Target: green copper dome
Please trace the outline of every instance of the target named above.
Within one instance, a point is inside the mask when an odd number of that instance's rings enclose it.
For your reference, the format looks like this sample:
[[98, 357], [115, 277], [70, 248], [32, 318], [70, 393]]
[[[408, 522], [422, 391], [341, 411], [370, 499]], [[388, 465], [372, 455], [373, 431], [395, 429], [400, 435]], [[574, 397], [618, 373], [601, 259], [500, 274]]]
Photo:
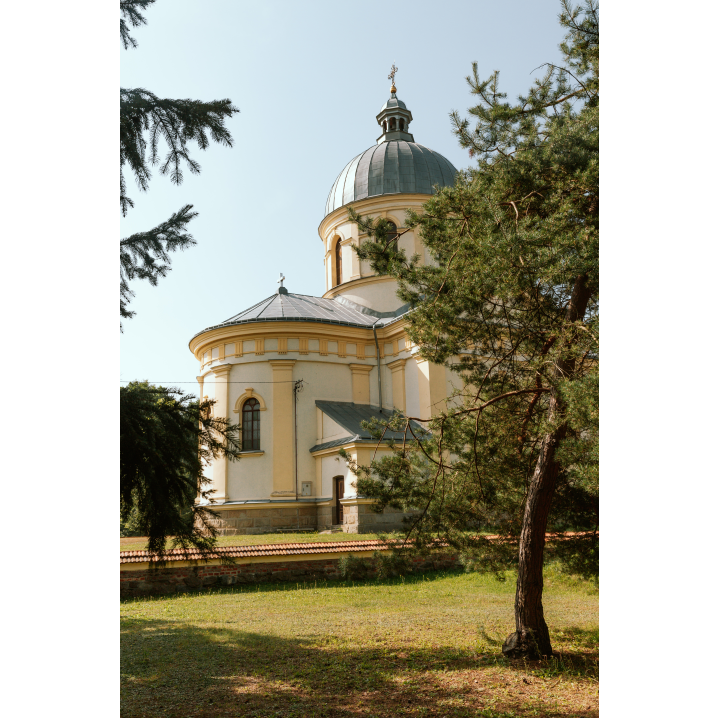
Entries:
[[384, 105], [377, 116], [377, 120], [383, 131], [376, 144], [350, 161], [333, 184], [326, 203], [325, 216], [338, 208], [355, 201], [370, 197], [401, 193], [413, 193], [434, 194], [433, 186], [452, 186], [457, 170], [448, 160], [438, 153], [414, 142], [414, 136], [407, 131], [413, 115], [393, 91], [391, 97]]

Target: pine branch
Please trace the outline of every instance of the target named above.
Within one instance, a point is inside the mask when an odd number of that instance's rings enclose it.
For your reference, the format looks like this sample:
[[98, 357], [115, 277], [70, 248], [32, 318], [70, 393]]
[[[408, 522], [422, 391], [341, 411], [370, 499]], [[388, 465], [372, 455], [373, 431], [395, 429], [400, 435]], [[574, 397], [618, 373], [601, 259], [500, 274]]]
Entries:
[[[381, 220], [362, 217], [350, 208], [350, 218], [367, 237], [355, 251], [378, 274], [385, 274], [397, 280], [397, 295], [413, 307], [406, 317], [406, 332], [422, 357], [461, 375], [461, 387], [444, 403], [412, 419], [424, 423], [428, 431], [422, 437], [413, 433], [408, 415], [402, 427], [380, 422], [379, 426], [403, 432], [405, 441], [358, 471], [357, 492], [421, 518], [406, 527], [420, 541], [439, 533], [450, 544], [477, 554], [481, 569], [515, 565], [517, 544], [501, 550], [475, 544], [475, 527], [490, 527], [505, 537], [518, 537], [530, 497], [541, 496], [535, 468], [550, 466], [556, 481], [546, 489], [560, 497], [547, 522], [553, 531], [567, 526], [589, 531], [596, 521], [598, 420], [598, 46], [596, 5], [590, 7], [564, 10], [572, 15], [562, 22], [568, 31], [562, 66], [550, 64], [524, 95], [509, 103], [499, 88], [499, 72], [482, 81], [475, 64], [468, 81], [477, 103], [464, 119], [455, 112], [450, 116], [460, 143], [478, 158], [478, 166], [460, 173], [453, 186], [438, 190], [419, 212], [408, 212], [405, 226], [420, 234], [431, 260], [421, 264], [405, 256], [391, 240]], [[573, 319], [566, 314], [582, 276], [581, 306]], [[556, 455], [544, 458], [547, 436], [555, 437]], [[589, 575], [596, 567], [593, 557], [579, 565]]]
[[127, 21], [133, 27], [139, 27], [146, 24], [146, 20], [139, 10], [146, 10], [156, 0], [120, 0], [120, 11], [122, 16], [120, 22], [121, 41], [123, 45], [124, 49], [136, 48], [138, 45], [135, 39], [130, 36]]
[[239, 459], [239, 425], [231, 424], [228, 420], [210, 417], [214, 400], [201, 402], [177, 389], [150, 385], [146, 382], [133, 382], [120, 389], [120, 471], [121, 517], [126, 519], [132, 511], [139, 528], [148, 538], [148, 549], [163, 555], [170, 537], [175, 546], [186, 548], [191, 546], [208, 553], [215, 546], [216, 530], [210, 522], [217, 517], [209, 505], [198, 505], [196, 499], [212, 502], [211, 481], [202, 473], [209, 459], [223, 456], [232, 461]]
[[132, 235], [120, 241], [121, 293], [121, 318], [131, 318], [135, 313], [128, 309], [128, 305], [134, 294], [130, 289], [129, 282], [134, 279], [147, 280], [155, 287], [158, 278], [166, 276], [171, 267], [170, 253], [179, 250], [183, 250], [195, 244], [194, 238], [186, 230], [186, 226], [199, 213], [191, 211], [193, 205], [186, 205], [164, 222], [151, 230]]
[[201, 166], [189, 156], [188, 142], [195, 141], [201, 150], [207, 149], [211, 140], [227, 147], [233, 147], [232, 137], [224, 121], [240, 111], [227, 99], [205, 102], [194, 100], [175, 100], [161, 99], [143, 88], [129, 89], [120, 89], [120, 158], [121, 170], [120, 197], [123, 216], [133, 204], [127, 195], [124, 174], [125, 163], [129, 166], [141, 191], [146, 191], [151, 175], [150, 166], [159, 163], [159, 145], [163, 139], [169, 149], [160, 169], [160, 174], [169, 174], [172, 182], [178, 185], [183, 179], [181, 164], [184, 159], [192, 173], [199, 173]]

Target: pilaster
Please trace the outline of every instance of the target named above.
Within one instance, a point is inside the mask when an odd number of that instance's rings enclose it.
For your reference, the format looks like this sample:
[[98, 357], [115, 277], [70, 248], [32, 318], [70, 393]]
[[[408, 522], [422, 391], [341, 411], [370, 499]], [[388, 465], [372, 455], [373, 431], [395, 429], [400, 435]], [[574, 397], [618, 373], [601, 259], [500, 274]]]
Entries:
[[446, 378], [444, 366], [435, 364], [425, 359], [417, 357], [416, 361], [418, 372], [420, 411], [420, 417], [426, 420], [443, 411], [446, 405]]
[[387, 364], [392, 373], [392, 402], [395, 409], [405, 413], [406, 411], [405, 372], [406, 359], [401, 358]]
[[[215, 377], [215, 395], [214, 416], [229, 419], [229, 378], [232, 364], [224, 364], [212, 367], [212, 372]], [[213, 461], [213, 487], [215, 491], [213, 497], [219, 504], [228, 500], [227, 487], [228, 460], [225, 456], [221, 456]]]
[[277, 498], [296, 497], [295, 475], [294, 466], [295, 461], [294, 450], [294, 424], [293, 367], [296, 360], [272, 360], [268, 362], [272, 367], [272, 445], [273, 467], [273, 489], [271, 496]]
[[349, 367], [352, 373], [352, 399], [355, 404], [370, 404], [370, 382], [369, 375], [373, 368], [373, 365], [357, 364], [350, 364]]

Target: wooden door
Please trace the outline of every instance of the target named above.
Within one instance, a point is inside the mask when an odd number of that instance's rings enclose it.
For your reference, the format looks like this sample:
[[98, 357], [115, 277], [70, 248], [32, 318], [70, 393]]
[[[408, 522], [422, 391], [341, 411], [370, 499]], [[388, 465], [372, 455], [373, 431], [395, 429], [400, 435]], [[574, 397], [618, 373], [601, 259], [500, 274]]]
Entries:
[[336, 477], [336, 508], [337, 524], [343, 524], [343, 507], [341, 503], [340, 504], [340, 499], [344, 497], [344, 477]]

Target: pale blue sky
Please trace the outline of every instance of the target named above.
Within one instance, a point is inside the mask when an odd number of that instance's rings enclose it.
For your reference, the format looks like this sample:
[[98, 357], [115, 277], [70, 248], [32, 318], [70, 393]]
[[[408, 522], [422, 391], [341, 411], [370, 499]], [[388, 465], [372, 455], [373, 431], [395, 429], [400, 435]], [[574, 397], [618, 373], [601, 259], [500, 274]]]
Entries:
[[[121, 380], [144, 379], [160, 383], [194, 382], [199, 366], [186, 345], [195, 332], [226, 319], [275, 292], [280, 271], [285, 274], [289, 291], [318, 296], [324, 292], [322, 245], [317, 233], [326, 198], [335, 178], [354, 156], [373, 145], [379, 132], [375, 116], [389, 95], [388, 69], [396, 63], [398, 95], [413, 113], [412, 131], [417, 142], [441, 153], [460, 169], [471, 163], [451, 132], [448, 114], [453, 108], [464, 114], [473, 103], [465, 78], [476, 60], [482, 77], [499, 68], [504, 89], [511, 97], [525, 91], [539, 72], [530, 73], [542, 63], [559, 60], [558, 0], [388, 3], [370, 0], [360, 3], [221, 0], [159, 0], [147, 13], [147, 25], [132, 32], [140, 47], [121, 52], [121, 85], [147, 88], [163, 98], [231, 99], [241, 112], [228, 123], [236, 144], [230, 149], [218, 146], [192, 153], [203, 169], [198, 177], [187, 173], [179, 188], [155, 171], [147, 193], [128, 187], [136, 205], [121, 222], [122, 236], [153, 227], [188, 202], [200, 213], [189, 227], [198, 245], [173, 257], [171, 273], [156, 286], [134, 282], [136, 317], [123, 323]], [[195, 392], [196, 382], [184, 387]]]

